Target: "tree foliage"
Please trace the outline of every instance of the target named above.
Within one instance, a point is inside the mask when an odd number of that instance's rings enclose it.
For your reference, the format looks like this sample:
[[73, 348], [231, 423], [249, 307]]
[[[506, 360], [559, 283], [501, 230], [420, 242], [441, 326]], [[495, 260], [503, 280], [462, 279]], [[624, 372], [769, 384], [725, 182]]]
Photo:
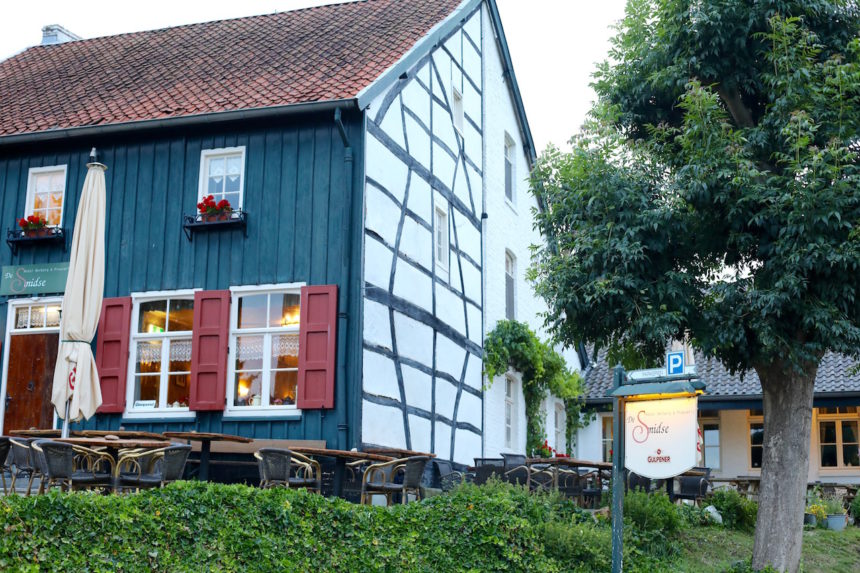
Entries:
[[491, 382], [496, 376], [505, 374], [510, 367], [521, 374], [526, 411], [527, 431], [526, 451], [530, 453], [539, 449], [546, 439], [544, 423], [540, 410], [541, 401], [550, 393], [564, 401], [566, 413], [566, 426], [565, 431], [567, 448], [570, 452], [574, 433], [584, 422], [581, 410], [582, 406], [583, 381], [580, 375], [568, 368], [563, 357], [548, 344], [541, 341], [525, 323], [511, 320], [500, 320], [492, 331], [488, 333], [484, 343], [484, 370]]
[[599, 99], [581, 135], [574, 138], [569, 153], [551, 147], [541, 156], [532, 175], [532, 189], [546, 208], [535, 216], [548, 245], [537, 249], [531, 275], [549, 306], [547, 326], [564, 341], [589, 341], [622, 349], [632, 347], [653, 358], [663, 353], [667, 341], [691, 336], [693, 344], [737, 372], [778, 362], [798, 369], [817, 362], [827, 349], [853, 355], [860, 353], [860, 230], [860, 200], [857, 153], [860, 148], [860, 19], [853, 3], [812, 0], [753, 2], [728, 1], [631, 0], [614, 42], [613, 63], [600, 66], [595, 84]]

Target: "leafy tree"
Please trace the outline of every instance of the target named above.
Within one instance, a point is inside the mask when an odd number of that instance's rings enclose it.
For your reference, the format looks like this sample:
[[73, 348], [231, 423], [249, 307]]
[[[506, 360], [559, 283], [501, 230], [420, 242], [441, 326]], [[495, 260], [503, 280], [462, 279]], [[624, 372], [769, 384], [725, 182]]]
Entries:
[[707, 355], [721, 360], [732, 372], [757, 372], [763, 391], [765, 448], [753, 564], [757, 570], [770, 563], [780, 570], [797, 571], [800, 557], [814, 380], [821, 357], [828, 351], [860, 356], [860, 178], [857, 155], [860, 145], [860, 15], [854, 1], [630, 0], [613, 42], [611, 62], [599, 66], [594, 84], [600, 100], [568, 153], [549, 147], [532, 173], [532, 189], [546, 208], [535, 215], [547, 246], [536, 248], [531, 276], [549, 307], [547, 326], [560, 340], [593, 342], [623, 353], [632, 349], [653, 359], [662, 355], [668, 340], [686, 338]]

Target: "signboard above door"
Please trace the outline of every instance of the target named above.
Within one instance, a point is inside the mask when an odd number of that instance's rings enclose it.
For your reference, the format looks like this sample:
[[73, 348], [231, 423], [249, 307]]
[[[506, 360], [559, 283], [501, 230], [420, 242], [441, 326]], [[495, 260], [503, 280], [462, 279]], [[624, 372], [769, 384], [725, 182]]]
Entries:
[[2, 277], [0, 277], [0, 295], [28, 295], [55, 294], [64, 293], [69, 267], [69, 261], [64, 262], [23, 265], [2, 266]]

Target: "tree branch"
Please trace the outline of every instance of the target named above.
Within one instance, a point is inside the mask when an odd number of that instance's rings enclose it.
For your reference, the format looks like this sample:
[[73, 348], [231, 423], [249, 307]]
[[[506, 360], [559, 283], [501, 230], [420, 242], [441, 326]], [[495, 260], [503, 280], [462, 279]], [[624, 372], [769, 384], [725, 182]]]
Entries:
[[751, 112], [744, 104], [740, 93], [737, 88], [729, 89], [723, 84], [719, 84], [718, 93], [738, 127], [754, 127], [754, 123]]

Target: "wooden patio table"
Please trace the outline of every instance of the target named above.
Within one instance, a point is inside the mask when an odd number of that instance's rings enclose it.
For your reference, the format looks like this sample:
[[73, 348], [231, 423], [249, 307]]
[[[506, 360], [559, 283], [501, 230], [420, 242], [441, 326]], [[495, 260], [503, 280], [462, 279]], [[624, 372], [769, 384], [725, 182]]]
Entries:
[[[109, 436], [114, 436], [124, 439], [138, 439], [161, 440], [165, 439], [165, 435], [150, 432], [119, 430], [115, 431], [103, 430], [81, 430], [69, 432], [71, 437], [90, 437], [95, 438]], [[9, 432], [9, 436], [37, 438], [61, 438], [61, 429], [32, 429], [30, 430], [13, 430]]]
[[106, 448], [107, 453], [113, 457], [116, 463], [113, 479], [112, 489], [116, 492], [119, 478], [119, 450], [124, 449], [159, 449], [169, 447], [171, 442], [163, 440], [137, 439], [110, 439], [103, 437], [73, 437], [71, 438], [57, 438], [56, 441], [89, 447], [101, 447]]
[[208, 481], [210, 454], [212, 441], [227, 441], [241, 443], [252, 443], [253, 439], [240, 436], [226, 434], [189, 431], [171, 431], [162, 433], [165, 437], [190, 441], [201, 441], [200, 462], [198, 477], [199, 481]]
[[303, 447], [291, 447], [290, 450], [309, 456], [325, 456], [334, 458], [335, 462], [335, 466], [333, 480], [333, 494], [337, 497], [342, 497], [343, 493], [343, 484], [346, 471], [346, 465], [349, 460], [357, 461], [362, 460], [381, 462], [387, 462], [397, 458], [391, 456], [368, 452], [337, 450], [321, 448]]
[[553, 468], [553, 481], [552, 483], [553, 489], [558, 489], [558, 479], [560, 467], [579, 468], [594, 468], [600, 470], [612, 470], [612, 464], [608, 462], [603, 462], [584, 460], [566, 457], [554, 457], [552, 458], [530, 458], [526, 459], [526, 465], [529, 469], [527, 481], [527, 486], [531, 488], [532, 467], [536, 465], [547, 465]]
[[435, 453], [430, 453], [397, 448], [377, 447], [363, 448], [363, 452], [392, 456], [401, 458], [419, 456], [426, 456], [432, 458], [438, 457]]

